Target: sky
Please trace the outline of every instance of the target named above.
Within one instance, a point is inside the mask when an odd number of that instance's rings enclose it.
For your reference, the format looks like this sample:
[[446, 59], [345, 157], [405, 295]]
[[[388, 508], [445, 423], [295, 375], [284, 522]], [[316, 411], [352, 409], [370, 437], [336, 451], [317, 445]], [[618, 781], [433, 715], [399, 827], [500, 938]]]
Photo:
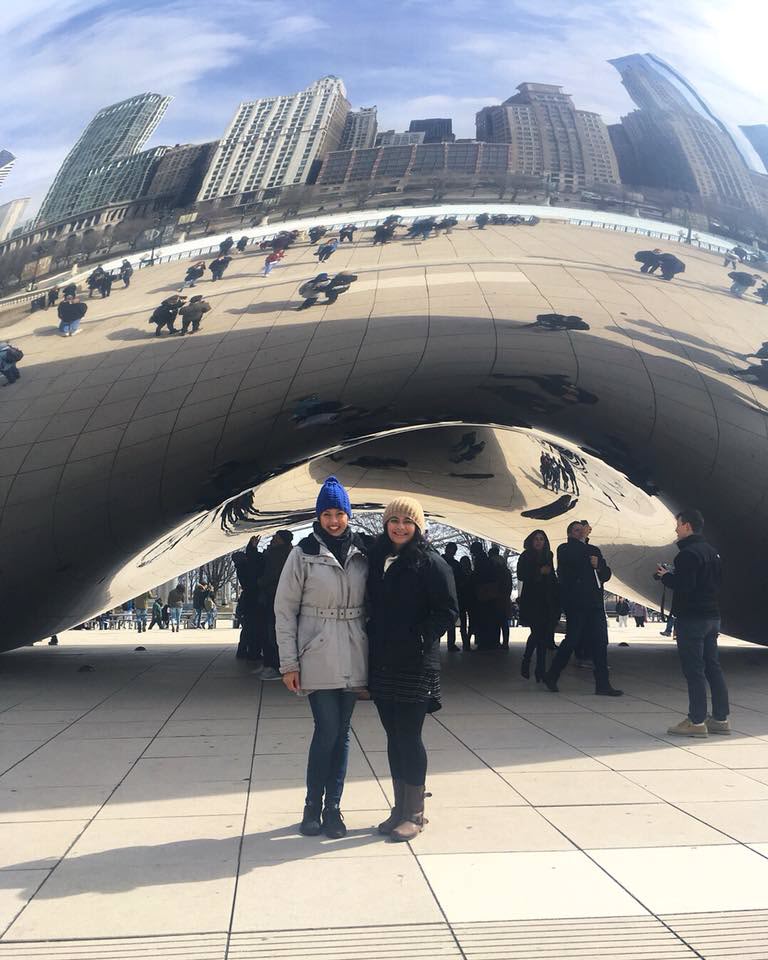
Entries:
[[610, 123], [633, 107], [607, 58], [652, 51], [682, 72], [722, 119], [731, 124], [768, 122], [768, 80], [763, 66], [768, 7], [763, 0], [603, 0], [334, 0], [295, 0], [287, 6], [261, 0], [28, 0], [4, 7], [0, 30], [4, 82], [0, 87], [0, 144], [18, 156], [15, 168], [0, 189], [0, 204], [24, 195], [33, 198], [28, 213], [35, 211], [64, 157], [98, 108], [144, 91], [175, 97], [148, 146], [219, 139], [241, 100], [297, 91], [327, 73], [343, 77], [352, 107], [378, 105], [379, 129], [404, 129], [413, 117], [450, 116], [457, 136], [474, 137], [474, 115], [479, 108], [503, 101], [524, 81], [557, 83], [573, 96], [577, 108], [597, 111]]

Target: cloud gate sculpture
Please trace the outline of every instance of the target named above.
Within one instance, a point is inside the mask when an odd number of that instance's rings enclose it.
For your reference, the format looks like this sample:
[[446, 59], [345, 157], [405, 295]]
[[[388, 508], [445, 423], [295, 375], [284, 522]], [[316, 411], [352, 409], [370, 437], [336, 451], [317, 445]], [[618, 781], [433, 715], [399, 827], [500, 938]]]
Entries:
[[[398, 490], [419, 496], [431, 517], [518, 548], [527, 532], [541, 526], [559, 543], [569, 520], [588, 516], [622, 591], [658, 604], [658, 586], [650, 579], [657, 560], [671, 558], [675, 508], [696, 504], [708, 519], [708, 534], [725, 556], [724, 631], [762, 643], [763, 552], [768, 523], [766, 496], [768, 386], [759, 357], [768, 315], [760, 303], [730, 296], [720, 252], [552, 220], [531, 229], [491, 225], [479, 231], [471, 218], [446, 235], [373, 246], [366, 230], [335, 253], [330, 272], [349, 271], [359, 278], [342, 298], [297, 312], [300, 285], [319, 271], [306, 241], [291, 247], [281, 267], [265, 278], [256, 244], [235, 258], [222, 282], [199, 285], [212, 307], [195, 335], [155, 337], [146, 320], [160, 300], [177, 290], [189, 261], [171, 262], [136, 271], [129, 289], [91, 300], [78, 337], [60, 337], [53, 311], [3, 318], [2, 339], [23, 348], [19, 380], [0, 389], [0, 573], [5, 595], [1, 644], [4, 650], [40, 639], [242, 544], [249, 535], [305, 521], [312, 512], [317, 485], [331, 471], [344, 478], [357, 510], [378, 509]], [[684, 260], [687, 272], [670, 281], [638, 271], [633, 252], [657, 244]], [[548, 456], [562, 465], [560, 489], [545, 485], [541, 466]]]

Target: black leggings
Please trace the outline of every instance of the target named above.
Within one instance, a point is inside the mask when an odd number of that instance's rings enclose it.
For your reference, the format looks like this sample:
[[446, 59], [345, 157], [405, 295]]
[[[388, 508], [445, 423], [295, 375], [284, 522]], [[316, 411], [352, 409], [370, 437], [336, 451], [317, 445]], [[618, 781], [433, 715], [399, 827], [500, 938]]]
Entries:
[[375, 704], [387, 736], [387, 751], [392, 780], [400, 780], [411, 786], [424, 786], [427, 769], [427, 754], [422, 738], [422, 729], [428, 706], [428, 701], [408, 703], [380, 700], [376, 699]]

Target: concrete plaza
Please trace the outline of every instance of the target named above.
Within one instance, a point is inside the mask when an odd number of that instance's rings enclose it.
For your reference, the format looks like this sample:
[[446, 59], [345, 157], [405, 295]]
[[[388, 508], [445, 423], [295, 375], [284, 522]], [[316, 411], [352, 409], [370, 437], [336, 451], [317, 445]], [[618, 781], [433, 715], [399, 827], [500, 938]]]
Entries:
[[592, 696], [590, 672], [570, 667], [557, 697], [518, 676], [523, 630], [515, 630], [509, 654], [444, 654], [444, 709], [427, 720], [429, 826], [413, 844], [389, 844], [371, 828], [388, 810], [390, 788], [383, 733], [370, 702], [356, 708], [344, 810], [350, 834], [343, 840], [307, 839], [298, 834], [306, 754], [312, 727], [307, 703], [290, 695], [279, 682], [260, 683], [234, 655], [235, 632], [157, 634], [67, 632], [58, 647], [25, 648], [3, 656], [0, 680], [0, 923], [0, 958], [62, 960], [184, 957], [199, 960], [294, 958], [608, 958], [661, 960], [768, 956], [768, 700], [763, 681], [768, 649], [725, 640], [722, 657], [732, 693], [734, 735], [693, 741], [670, 738], [664, 731], [685, 713], [686, 699], [673, 644], [648, 629], [611, 630], [612, 680], [627, 693], [616, 701]]

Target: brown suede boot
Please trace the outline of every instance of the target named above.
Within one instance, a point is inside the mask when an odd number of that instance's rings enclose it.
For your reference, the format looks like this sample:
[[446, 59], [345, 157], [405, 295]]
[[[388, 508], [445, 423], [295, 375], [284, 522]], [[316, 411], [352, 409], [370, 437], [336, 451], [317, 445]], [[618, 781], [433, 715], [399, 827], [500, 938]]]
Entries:
[[403, 842], [415, 839], [423, 829], [424, 825], [428, 822], [424, 816], [424, 800], [426, 795], [424, 785], [418, 786], [404, 784], [403, 820], [391, 831], [390, 837], [393, 842]]
[[378, 833], [385, 835], [389, 835], [392, 831], [403, 819], [403, 798], [405, 785], [403, 781], [393, 779], [394, 805], [391, 809], [391, 814], [387, 819], [378, 825]]

